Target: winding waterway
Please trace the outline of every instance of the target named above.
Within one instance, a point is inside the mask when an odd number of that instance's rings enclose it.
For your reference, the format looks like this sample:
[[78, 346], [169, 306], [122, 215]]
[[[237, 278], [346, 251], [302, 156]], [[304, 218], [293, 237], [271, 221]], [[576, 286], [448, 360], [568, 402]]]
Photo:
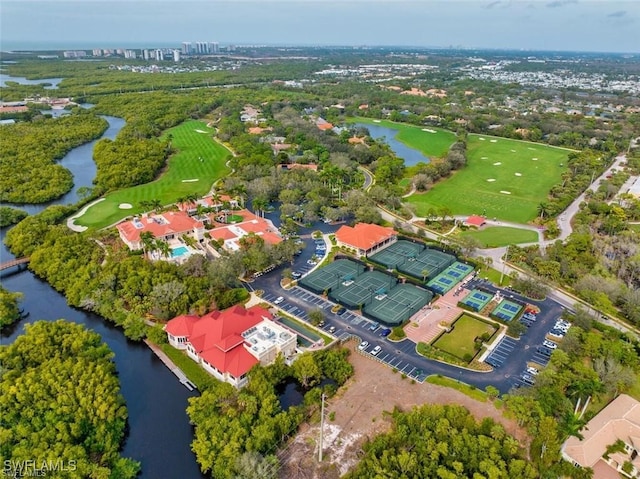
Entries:
[[[195, 396], [198, 392], [189, 392], [152, 352], [145, 345], [127, 340], [120, 329], [112, 326], [101, 317], [68, 306], [64, 297], [45, 282], [37, 278], [28, 270], [13, 269], [1, 272], [0, 281], [7, 290], [23, 292], [24, 298], [20, 305], [29, 316], [1, 335], [0, 344], [11, 344], [23, 330], [23, 325], [39, 320], [54, 320], [62, 318], [81, 324], [97, 332], [115, 353], [115, 362], [119, 376], [122, 393], [127, 404], [129, 433], [122, 455], [142, 462], [142, 478], [203, 478], [190, 447], [193, 431], [185, 411], [189, 397]], [[32, 213], [37, 213], [51, 204], [61, 204], [74, 203], [78, 200], [77, 189], [83, 186], [91, 187], [96, 170], [92, 157], [94, 141], [73, 149], [60, 162], [74, 174], [74, 189], [58, 200], [44, 205], [26, 205], [21, 207]], [[114, 138], [124, 125], [124, 119], [105, 116], [110, 125], [101, 138]], [[0, 231], [0, 258], [3, 262], [13, 258], [4, 245], [5, 229]]]

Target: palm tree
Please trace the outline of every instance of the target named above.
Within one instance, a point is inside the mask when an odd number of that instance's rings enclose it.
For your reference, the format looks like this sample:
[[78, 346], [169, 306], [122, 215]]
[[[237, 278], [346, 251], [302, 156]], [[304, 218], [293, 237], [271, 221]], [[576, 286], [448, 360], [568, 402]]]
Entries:
[[187, 201], [187, 200], [186, 196], [181, 196], [177, 198], [176, 197], [176, 202], [183, 211], [184, 207], [184, 206]]
[[142, 243], [143, 255], [146, 256], [150, 252], [155, 250], [155, 237], [150, 231], [145, 231], [140, 234], [140, 239]]
[[259, 216], [264, 217], [264, 211], [267, 207], [268, 203], [265, 199], [260, 197], [256, 197], [253, 201], [253, 206], [254, 210], [258, 215]]
[[548, 203], [546, 202], [540, 202], [538, 206], [538, 215], [539, 213], [541, 219], [544, 219], [545, 214], [548, 214], [550, 209]]
[[425, 269], [421, 271], [421, 273], [423, 277], [423, 282], [427, 281], [426, 280], [426, 278], [429, 274], [429, 270]]
[[153, 210], [155, 210], [156, 213], [160, 211], [163, 207], [162, 201], [156, 198], [151, 200], [150, 200], [149, 204]]
[[171, 249], [168, 243], [161, 239], [159, 239], [155, 241], [155, 245], [154, 249], [160, 252], [162, 258], [163, 257], [170, 257], [171, 253]]

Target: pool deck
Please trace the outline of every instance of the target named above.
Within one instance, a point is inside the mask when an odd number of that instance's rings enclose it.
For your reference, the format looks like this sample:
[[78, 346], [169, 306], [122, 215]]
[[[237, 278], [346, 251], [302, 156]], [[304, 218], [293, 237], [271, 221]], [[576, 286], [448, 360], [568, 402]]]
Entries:
[[[431, 307], [427, 306], [424, 307], [410, 318], [410, 322], [405, 326], [404, 330], [409, 340], [416, 343], [423, 342], [429, 344], [444, 330], [440, 323], [451, 324], [464, 310], [457, 306], [458, 301], [471, 291], [464, 288], [456, 295], [456, 291], [461, 283], [459, 283], [448, 292], [433, 303]], [[469, 274], [463, 281], [470, 279], [473, 274]]]

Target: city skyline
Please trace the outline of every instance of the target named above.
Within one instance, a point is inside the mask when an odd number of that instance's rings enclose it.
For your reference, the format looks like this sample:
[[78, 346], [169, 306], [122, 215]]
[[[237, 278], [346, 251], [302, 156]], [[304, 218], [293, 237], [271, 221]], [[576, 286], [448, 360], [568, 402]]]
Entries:
[[377, 1], [351, 0], [344, 2], [319, 2], [310, 0], [246, 1], [222, 2], [154, 0], [127, 2], [122, 0], [100, 1], [9, 1], [0, 3], [1, 50], [28, 49], [180, 47], [183, 41], [203, 41], [223, 44], [412, 46], [423, 47], [571, 51], [634, 53], [640, 52], [640, 2], [620, 0], [613, 1], [555, 0], [402, 1], [384, 0]]

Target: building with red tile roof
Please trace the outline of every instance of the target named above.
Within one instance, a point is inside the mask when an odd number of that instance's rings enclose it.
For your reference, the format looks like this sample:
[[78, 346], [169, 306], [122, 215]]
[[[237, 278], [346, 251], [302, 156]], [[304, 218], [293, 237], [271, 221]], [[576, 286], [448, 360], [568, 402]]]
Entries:
[[173, 211], [155, 215], [142, 215], [142, 217], [136, 217], [131, 220], [121, 222], [116, 227], [123, 242], [132, 250], [142, 249], [143, 245], [141, 239], [141, 234], [145, 232], [150, 232], [155, 238], [167, 241], [179, 237], [184, 234], [188, 235], [199, 241], [203, 240], [205, 231], [203, 222], [190, 216], [186, 212], [178, 211]]
[[189, 357], [198, 363], [208, 372], [218, 379], [238, 387], [246, 385], [248, 371], [257, 364], [267, 365], [273, 362], [280, 353], [288, 360], [295, 354], [297, 339], [296, 334], [274, 322], [272, 314], [267, 310], [257, 305], [247, 309], [243, 306], [237, 305], [222, 311], [213, 311], [201, 317], [193, 315], [181, 315], [169, 321], [165, 327], [169, 342], [173, 347], [186, 351]]
[[354, 248], [359, 256], [368, 256], [381, 250], [397, 241], [397, 233], [393, 228], [380, 226], [375, 224], [359, 223], [352, 227], [344, 225], [337, 231], [335, 235], [338, 246], [344, 246], [348, 248]]
[[475, 215], [471, 215], [464, 221], [464, 225], [467, 226], [471, 226], [479, 228], [485, 225], [486, 224], [486, 220], [484, 217]]
[[[636, 478], [640, 476], [640, 402], [625, 394], [621, 394], [588, 422], [581, 432], [582, 438], [573, 436], [566, 440], [561, 449], [563, 458], [572, 463], [577, 467], [592, 468], [596, 479], [618, 479], [622, 477]], [[612, 452], [607, 455], [607, 447], [617, 442], [622, 440], [623, 446], [622, 451]], [[631, 472], [625, 472], [622, 468], [627, 462]]]

